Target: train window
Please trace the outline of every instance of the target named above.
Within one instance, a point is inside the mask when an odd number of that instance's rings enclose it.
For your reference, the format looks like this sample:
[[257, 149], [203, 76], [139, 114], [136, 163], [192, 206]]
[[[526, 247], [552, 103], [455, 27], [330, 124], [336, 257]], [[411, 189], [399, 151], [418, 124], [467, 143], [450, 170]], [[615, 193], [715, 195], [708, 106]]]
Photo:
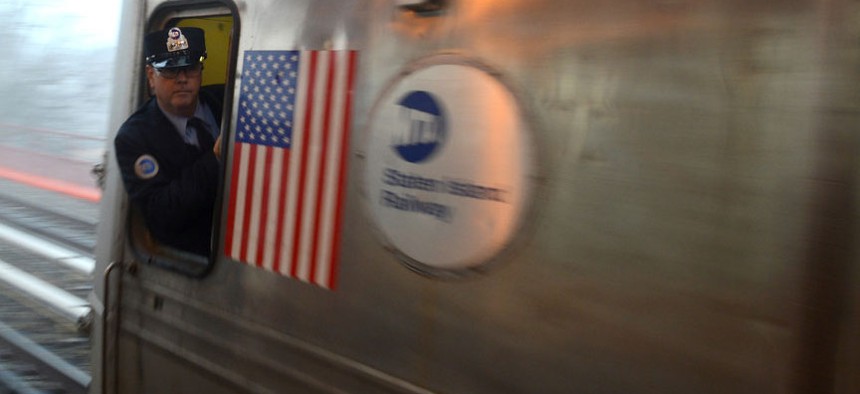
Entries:
[[[237, 13], [232, 3], [171, 4], [155, 10], [146, 33], [165, 32], [163, 53], [173, 56], [170, 43], [178, 41], [179, 50], [190, 46], [188, 59], [197, 59], [197, 53], [193, 51], [195, 45], [203, 46], [194, 41], [204, 38], [206, 56], [201, 68], [196, 68], [195, 60], [188, 60], [178, 56], [169, 58], [179, 62], [191, 62], [174, 68], [156, 69], [147, 65], [141, 78], [141, 106], [158, 105], [162, 112], [172, 103], [159, 83], [184, 83], [193, 78], [200, 78], [200, 89], [194, 117], [204, 119], [200, 126], [188, 119], [185, 129], [199, 138], [186, 137], [185, 144], [178, 144], [179, 148], [167, 147], [160, 164], [154, 164], [155, 177], [160, 166], [165, 178], [173, 176], [159, 184], [164, 190], [158, 201], [147, 200], [146, 204], [132, 198], [128, 232], [132, 252], [139, 260], [195, 277], [203, 276], [208, 272], [214, 260], [206, 251], [215, 249], [212, 223], [219, 223], [220, 184], [224, 173], [224, 164], [218, 164], [211, 158], [200, 159], [208, 150], [202, 147], [218, 146], [220, 137], [227, 138], [230, 113], [231, 86], [225, 82], [231, 81], [235, 63], [232, 43], [237, 42]], [[151, 55], [152, 47], [161, 45], [161, 40], [147, 40], [142, 49]], [[208, 177], [208, 181], [197, 183], [188, 180], [189, 175]], [[198, 126], [211, 131], [212, 138], [194, 131]], [[204, 197], [189, 197], [187, 193], [200, 193], [205, 190], [213, 190]], [[175, 125], [179, 136], [179, 123], [166, 113], [165, 120]], [[147, 167], [135, 165], [134, 172], [147, 171]], [[177, 152], [181, 158], [169, 157], [165, 152]], [[171, 222], [175, 217], [181, 217], [188, 222]], [[197, 150], [192, 154], [185, 152], [195, 145]], [[160, 149], [160, 142], [156, 145], [148, 149]], [[201, 204], [187, 207], [182, 204]], [[212, 208], [198, 209], [201, 205]], [[199, 160], [209, 160], [202, 165]]]

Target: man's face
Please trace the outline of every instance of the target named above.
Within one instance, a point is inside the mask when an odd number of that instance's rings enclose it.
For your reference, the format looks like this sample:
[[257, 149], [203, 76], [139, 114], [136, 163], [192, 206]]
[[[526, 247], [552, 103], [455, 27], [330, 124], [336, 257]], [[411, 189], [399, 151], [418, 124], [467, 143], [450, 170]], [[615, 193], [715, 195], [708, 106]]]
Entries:
[[153, 90], [158, 102], [162, 109], [175, 115], [188, 117], [192, 116], [196, 108], [198, 95], [201, 83], [202, 75], [199, 71], [199, 65], [191, 71], [184, 70], [175, 75], [175, 78], [168, 78], [169, 74], [162, 75], [151, 66], [146, 67], [149, 85]]

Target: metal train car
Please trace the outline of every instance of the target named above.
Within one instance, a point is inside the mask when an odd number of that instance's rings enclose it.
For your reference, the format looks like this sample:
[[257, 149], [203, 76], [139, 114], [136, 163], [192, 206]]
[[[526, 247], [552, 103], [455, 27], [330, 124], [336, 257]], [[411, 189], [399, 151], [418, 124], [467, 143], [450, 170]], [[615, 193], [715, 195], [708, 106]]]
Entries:
[[279, 0], [134, 0], [124, 5], [111, 123], [114, 130], [147, 98], [143, 59], [143, 34], [168, 27], [202, 26], [208, 40], [204, 84], [224, 84], [223, 158], [210, 257], [185, 254], [153, 241], [125, 193], [113, 153], [108, 151], [93, 298], [95, 313], [92, 393], [855, 393], [860, 392], [860, 284], [858, 200], [860, 138], [860, 2], [844, 0], [772, 0], [764, 2], [712, 0]]

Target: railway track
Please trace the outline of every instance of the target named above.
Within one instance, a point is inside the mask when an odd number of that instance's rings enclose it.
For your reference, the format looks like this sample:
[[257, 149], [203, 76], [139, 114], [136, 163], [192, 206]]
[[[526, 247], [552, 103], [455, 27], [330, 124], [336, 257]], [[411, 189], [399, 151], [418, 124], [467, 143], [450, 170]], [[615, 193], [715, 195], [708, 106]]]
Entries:
[[92, 252], [95, 242], [95, 206], [81, 207], [79, 201], [66, 201], [60, 196], [39, 193], [4, 184], [0, 193], [0, 393], [84, 393], [90, 380], [89, 335], [88, 331], [91, 315], [86, 299], [91, 290], [93, 263]]

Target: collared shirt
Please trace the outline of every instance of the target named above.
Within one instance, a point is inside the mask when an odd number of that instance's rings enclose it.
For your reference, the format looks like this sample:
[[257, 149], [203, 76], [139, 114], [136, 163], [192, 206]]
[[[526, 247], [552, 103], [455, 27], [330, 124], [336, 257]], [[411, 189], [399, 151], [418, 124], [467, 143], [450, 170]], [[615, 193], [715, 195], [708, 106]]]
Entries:
[[[186, 124], [190, 118], [172, 114], [166, 111], [159, 105], [161, 111], [174, 126], [182, 138], [186, 143], [199, 147], [197, 136], [192, 127], [190, 130]], [[209, 128], [209, 132], [213, 135], [213, 140], [217, 138], [220, 133], [219, 125], [217, 123], [212, 112], [204, 101], [199, 101], [193, 116], [203, 120]]]

